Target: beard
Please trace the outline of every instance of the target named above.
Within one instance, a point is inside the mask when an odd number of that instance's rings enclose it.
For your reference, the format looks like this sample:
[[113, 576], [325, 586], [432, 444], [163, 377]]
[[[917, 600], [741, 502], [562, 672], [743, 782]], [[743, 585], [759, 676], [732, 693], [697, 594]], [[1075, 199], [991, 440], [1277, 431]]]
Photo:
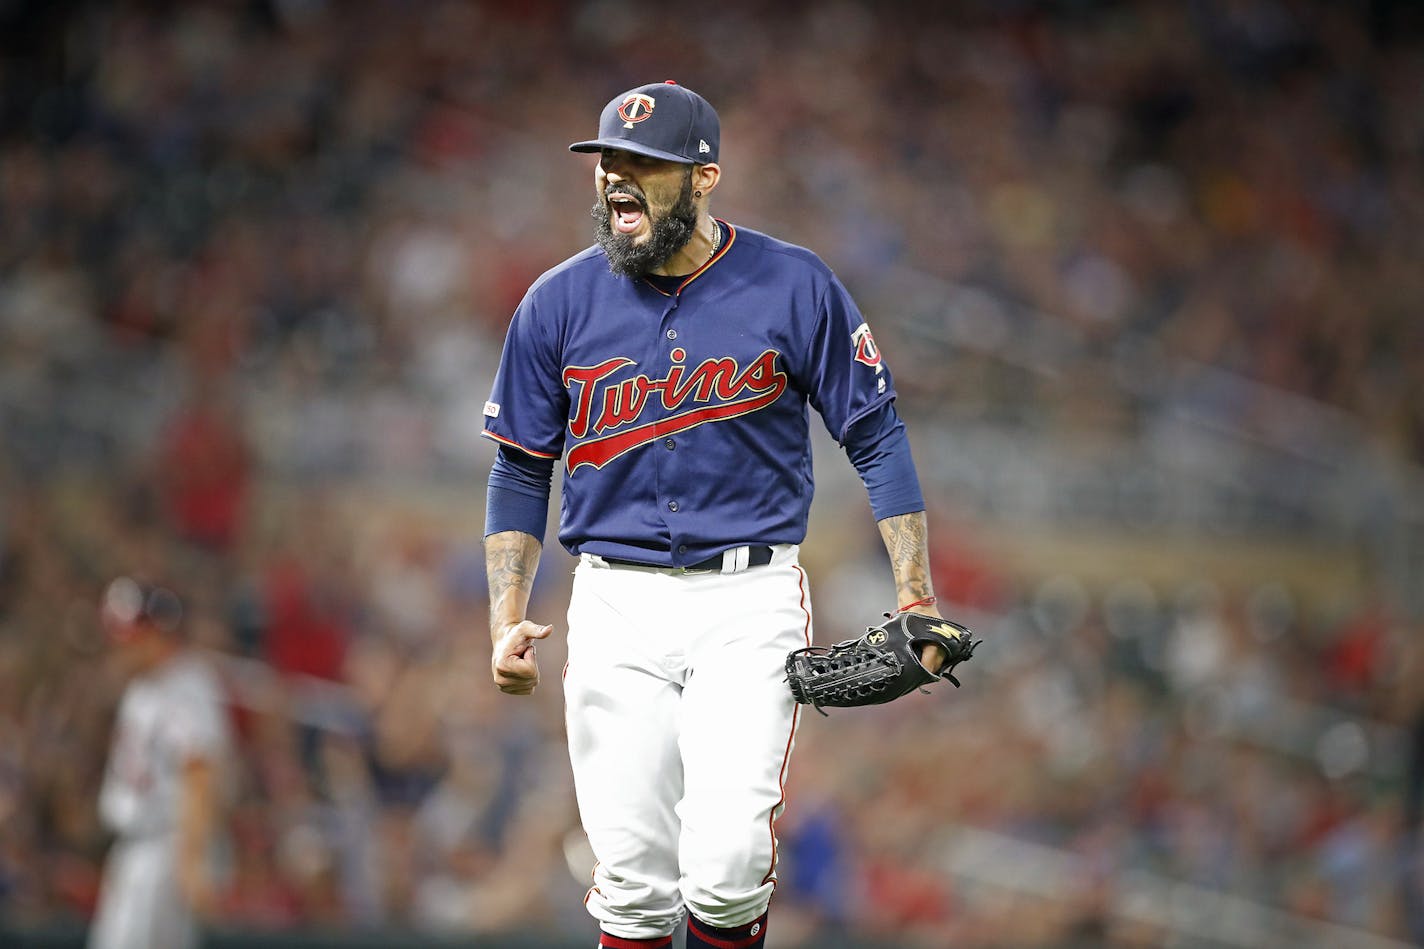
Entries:
[[635, 235], [616, 233], [611, 224], [612, 212], [606, 195], [592, 206], [591, 213], [595, 221], [595, 237], [608, 258], [610, 269], [615, 274], [632, 277], [645, 275], [662, 266], [692, 238], [697, 220], [697, 209], [692, 199], [691, 170], [689, 166], [677, 200], [665, 212], [655, 213], [643, 196], [625, 188], [612, 188], [609, 193], [631, 194], [639, 200], [650, 223], [651, 232], [647, 240], [635, 244]]

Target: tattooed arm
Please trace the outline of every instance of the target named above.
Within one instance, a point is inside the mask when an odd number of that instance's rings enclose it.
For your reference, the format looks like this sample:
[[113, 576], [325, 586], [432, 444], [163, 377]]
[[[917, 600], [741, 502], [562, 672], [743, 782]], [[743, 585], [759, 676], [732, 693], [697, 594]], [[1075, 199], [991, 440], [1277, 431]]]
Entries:
[[[929, 563], [927, 540], [927, 517], [924, 511], [883, 518], [877, 523], [889, 557], [896, 587], [897, 603], [902, 608], [909, 607], [908, 611], [936, 617], [941, 616], [934, 604], [934, 595]], [[936, 672], [946, 659], [945, 653], [937, 646], [930, 645], [922, 652], [921, 659], [925, 666]], [[928, 603], [910, 606], [928, 598]]]
[[[933, 596], [933, 588], [930, 574], [927, 542], [927, 519], [924, 511], [884, 518], [877, 523], [890, 560], [896, 586], [897, 605], [904, 606]], [[918, 611], [936, 613], [924, 607], [914, 607]]]
[[533, 623], [524, 618], [542, 548], [540, 541], [530, 534], [512, 530], [490, 534], [485, 540], [487, 571], [490, 600], [490, 627], [493, 650], [491, 665], [493, 679], [500, 690], [508, 694], [526, 695], [532, 693], [539, 681], [535, 641], [549, 636], [553, 626]]

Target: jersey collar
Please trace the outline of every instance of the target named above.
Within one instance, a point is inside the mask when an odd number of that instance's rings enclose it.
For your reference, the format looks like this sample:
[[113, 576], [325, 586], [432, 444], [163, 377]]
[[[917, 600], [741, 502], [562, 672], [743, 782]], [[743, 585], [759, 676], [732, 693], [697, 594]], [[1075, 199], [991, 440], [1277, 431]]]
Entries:
[[726, 240], [715, 254], [696, 270], [686, 276], [680, 284], [671, 292], [662, 289], [646, 277], [642, 278], [646, 284], [662, 295], [671, 297], [678, 295], [694, 281], [725, 256], [735, 241], [737, 234], [735, 227], [727, 222], [714, 218], [718, 226], [725, 226], [728, 232]]

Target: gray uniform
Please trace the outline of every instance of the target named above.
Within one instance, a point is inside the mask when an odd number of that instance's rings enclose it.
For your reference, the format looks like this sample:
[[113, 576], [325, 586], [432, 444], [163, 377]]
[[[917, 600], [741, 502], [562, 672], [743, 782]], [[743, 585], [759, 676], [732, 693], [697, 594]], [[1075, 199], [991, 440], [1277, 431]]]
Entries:
[[219, 764], [227, 759], [230, 740], [221, 689], [210, 669], [196, 656], [184, 652], [155, 671], [133, 680], [126, 690], [118, 712], [111, 751], [99, 802], [101, 818], [118, 835], [106, 864], [99, 905], [89, 936], [88, 949], [185, 949], [197, 943], [196, 924], [179, 889], [177, 874], [177, 835], [183, 764], [197, 756]]

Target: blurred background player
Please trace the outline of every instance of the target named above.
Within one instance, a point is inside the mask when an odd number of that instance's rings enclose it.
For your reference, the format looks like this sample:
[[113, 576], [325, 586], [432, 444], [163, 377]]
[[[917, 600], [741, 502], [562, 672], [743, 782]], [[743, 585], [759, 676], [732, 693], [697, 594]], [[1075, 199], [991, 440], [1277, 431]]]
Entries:
[[106, 862], [98, 909], [89, 936], [89, 949], [183, 949], [197, 944], [198, 920], [213, 909], [215, 891], [209, 855], [219, 812], [222, 763], [228, 755], [229, 737], [221, 690], [214, 674], [184, 639], [182, 602], [172, 591], [126, 578], [115, 579], [106, 590], [101, 607], [101, 620], [121, 662], [132, 675], [119, 706], [99, 804], [102, 820], [117, 835]]

